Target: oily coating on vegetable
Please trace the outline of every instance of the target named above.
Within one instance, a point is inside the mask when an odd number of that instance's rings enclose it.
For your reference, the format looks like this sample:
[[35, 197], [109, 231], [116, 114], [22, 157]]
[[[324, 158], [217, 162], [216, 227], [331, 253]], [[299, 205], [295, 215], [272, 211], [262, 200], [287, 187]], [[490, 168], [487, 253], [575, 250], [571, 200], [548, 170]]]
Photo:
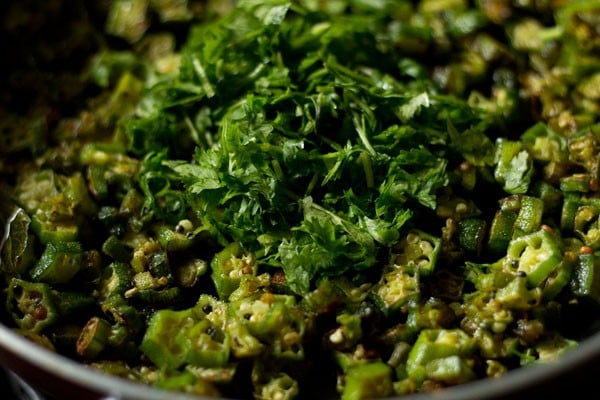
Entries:
[[[596, 1], [520, 3], [458, 0], [386, 1], [381, 2], [285, 0], [223, 2], [122, 0], [97, 9], [105, 18], [86, 20], [85, 31], [102, 36], [82, 71], [45, 71], [79, 81], [71, 94], [62, 86], [41, 95], [24, 112], [18, 81], [46, 79], [36, 65], [6, 79], [9, 96], [2, 100], [1, 219], [6, 231], [0, 244], [6, 323], [36, 342], [97, 369], [160, 388], [210, 396], [283, 400], [314, 396], [316, 390], [347, 400], [386, 397], [433, 391], [555, 360], [597, 330], [600, 298], [600, 207], [598, 186], [600, 3]], [[36, 12], [14, 4], [9, 11], [35, 20]], [[61, 1], [49, 3], [48, 19], [56, 18]], [[80, 56], [81, 42], [65, 46]]]

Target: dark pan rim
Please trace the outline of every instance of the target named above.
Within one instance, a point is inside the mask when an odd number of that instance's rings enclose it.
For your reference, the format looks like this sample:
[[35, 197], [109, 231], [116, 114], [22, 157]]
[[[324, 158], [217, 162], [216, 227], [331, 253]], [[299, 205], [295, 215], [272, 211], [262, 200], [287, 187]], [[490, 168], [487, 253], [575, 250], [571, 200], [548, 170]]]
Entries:
[[[160, 400], [167, 398], [175, 400], [188, 400], [209, 399], [205, 397], [167, 391], [100, 372], [74, 360], [48, 350], [32, 342], [6, 326], [0, 323], [0, 363], [34, 387], [42, 386], [51, 396], [55, 385], [63, 385], [63, 392], [70, 385], [97, 396], [96, 398], [130, 400]], [[600, 355], [600, 332], [580, 342], [577, 347], [561, 356], [557, 361], [521, 368], [510, 372], [500, 378], [480, 380], [448, 388], [436, 393], [402, 396], [402, 400], [423, 400], [441, 398], [445, 400], [495, 399], [517, 394], [522, 391], [543, 385], [556, 379], [580, 366], [598, 359]], [[33, 375], [38, 375], [50, 380], [51, 384], [40, 383]]]

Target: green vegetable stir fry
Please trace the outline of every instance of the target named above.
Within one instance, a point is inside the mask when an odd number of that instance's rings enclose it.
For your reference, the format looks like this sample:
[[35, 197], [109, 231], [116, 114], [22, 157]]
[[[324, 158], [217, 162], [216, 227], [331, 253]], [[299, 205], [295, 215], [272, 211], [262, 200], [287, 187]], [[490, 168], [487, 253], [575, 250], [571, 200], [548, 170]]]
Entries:
[[[430, 392], [480, 379], [499, 377], [514, 369], [554, 361], [600, 328], [600, 1], [408, 0], [241, 0], [234, 2], [118, 0], [106, 4], [102, 19], [80, 4], [69, 13], [88, 16], [68, 27], [74, 38], [56, 49], [79, 57], [60, 70], [62, 55], [40, 47], [33, 54], [53, 71], [8, 74], [8, 86], [16, 90], [2, 98], [0, 164], [3, 235], [0, 244], [5, 323], [39, 344], [101, 371], [164, 389], [210, 396], [282, 400], [315, 396], [356, 400]], [[47, 84], [36, 99], [28, 97], [25, 82]], [[18, 1], [7, 15], [35, 18]], [[50, 0], [44, 12], [52, 18], [64, 4]]]

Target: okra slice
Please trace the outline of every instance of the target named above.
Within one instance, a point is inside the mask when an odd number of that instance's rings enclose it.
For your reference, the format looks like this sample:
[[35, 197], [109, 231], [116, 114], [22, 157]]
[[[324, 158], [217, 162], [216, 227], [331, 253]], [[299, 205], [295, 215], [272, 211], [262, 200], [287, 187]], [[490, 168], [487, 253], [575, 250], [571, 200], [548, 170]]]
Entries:
[[57, 321], [58, 315], [55, 304], [53, 303], [51, 289], [48, 284], [41, 282], [30, 282], [16, 278], [12, 278], [9, 283], [6, 301], [7, 308], [13, 320], [19, 328], [36, 333], [40, 332], [52, 325]]
[[228, 364], [230, 351], [229, 342], [230, 344], [229, 335], [218, 326], [214, 325], [207, 319], [202, 319], [190, 326], [183, 326], [179, 333], [175, 336], [175, 341], [182, 349], [184, 361], [189, 364], [205, 367], [223, 367]]
[[535, 232], [540, 228], [544, 211], [544, 203], [541, 199], [531, 196], [522, 195], [524, 196], [520, 196], [520, 207], [514, 224], [513, 237], [515, 237]]
[[518, 213], [513, 210], [502, 209], [497, 210], [491, 224], [488, 237], [487, 246], [492, 255], [499, 256], [504, 254], [513, 236], [514, 225], [517, 218]]
[[525, 274], [528, 284], [532, 287], [539, 287], [552, 273], [556, 269], [560, 267], [563, 256], [556, 238], [553, 234], [542, 228], [536, 232], [516, 238], [510, 242], [504, 264], [507, 269], [516, 272]]
[[191, 309], [177, 311], [168, 309], [163, 309], [155, 312], [151, 317], [148, 323], [148, 327], [143, 337], [140, 348], [145, 355], [156, 365], [161, 369], [174, 370], [185, 364], [185, 350], [182, 346], [180, 341], [176, 339], [180, 332], [187, 327], [194, 325], [195, 320]]
[[393, 250], [393, 257], [392, 261], [395, 265], [404, 266], [415, 269], [420, 276], [428, 276], [434, 271], [441, 249], [441, 239], [418, 229], [412, 229], [406, 236]]
[[[466, 360], [474, 351], [476, 347], [476, 341], [466, 333], [459, 329], [426, 329], [421, 331], [408, 356], [406, 364], [408, 375], [413, 378], [418, 382], [422, 382], [428, 378], [435, 379], [436, 376], [440, 378], [441, 373], [438, 369], [445, 364], [440, 361], [449, 357], [456, 356]], [[454, 380], [464, 380], [473, 375], [473, 371], [469, 369], [465, 363], [461, 363], [459, 368], [454, 368], [454, 374], [450, 376]], [[445, 372], [447, 380], [451, 371], [448, 368]]]
[[52, 284], [57, 283], [68, 283], [77, 273], [81, 269], [83, 258], [83, 253], [79, 242], [49, 242], [46, 246], [38, 262], [30, 272], [31, 278], [35, 281], [41, 281]]
[[577, 296], [583, 298], [591, 300], [597, 303], [600, 303], [600, 261], [598, 255], [590, 251], [584, 251], [578, 255], [577, 263], [576, 262], [570, 284], [571, 291]]
[[242, 247], [239, 243], [233, 242], [227, 246], [213, 257], [210, 264], [211, 270], [211, 276], [218, 294], [221, 299], [226, 299], [240, 284], [242, 276], [246, 274], [256, 274], [257, 267], [253, 256], [249, 254], [244, 254]]
[[420, 277], [414, 268], [402, 267], [401, 266], [383, 274], [381, 279], [374, 288], [374, 292], [382, 303], [382, 307], [389, 312], [393, 312], [397, 311], [411, 300], [416, 300], [420, 298]]
[[162, 225], [157, 228], [157, 235], [159, 243], [169, 252], [174, 251], [179, 251], [189, 249], [195, 242], [192, 222], [188, 220], [182, 220], [173, 228], [166, 225]]
[[357, 364], [350, 367], [346, 373], [344, 385], [341, 397], [342, 400], [358, 400], [389, 397], [392, 393], [393, 388], [392, 381], [392, 368], [388, 365], [380, 361]]
[[477, 255], [481, 254], [487, 235], [487, 224], [485, 220], [478, 218], [467, 218], [458, 222], [457, 230], [458, 240], [461, 247], [466, 250]]
[[76, 350], [78, 355], [86, 359], [93, 359], [99, 355], [104, 350], [108, 343], [109, 338], [111, 334], [111, 325], [107, 320], [97, 317], [92, 317], [86, 324], [82, 330], [76, 344]]

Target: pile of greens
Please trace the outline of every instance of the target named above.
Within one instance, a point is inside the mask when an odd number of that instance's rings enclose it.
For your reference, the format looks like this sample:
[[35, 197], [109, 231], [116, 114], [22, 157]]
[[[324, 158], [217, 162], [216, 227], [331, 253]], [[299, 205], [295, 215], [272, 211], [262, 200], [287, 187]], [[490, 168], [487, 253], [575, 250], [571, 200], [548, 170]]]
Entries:
[[104, 371], [166, 389], [215, 396], [269, 399], [306, 398], [320, 390], [349, 400], [429, 392], [552, 360], [598, 330], [600, 289], [600, 199], [598, 192], [600, 121], [600, 3], [596, 1], [552, 2], [360, 0], [239, 0], [227, 10], [210, 8], [198, 24], [197, 2], [122, 0], [112, 2], [101, 24], [105, 37], [80, 76], [82, 88], [66, 101], [49, 95], [46, 108], [36, 105], [37, 118], [26, 118], [3, 106], [5, 137], [0, 151], [5, 233], [0, 244], [0, 268], [5, 279], [6, 322], [42, 345]]

